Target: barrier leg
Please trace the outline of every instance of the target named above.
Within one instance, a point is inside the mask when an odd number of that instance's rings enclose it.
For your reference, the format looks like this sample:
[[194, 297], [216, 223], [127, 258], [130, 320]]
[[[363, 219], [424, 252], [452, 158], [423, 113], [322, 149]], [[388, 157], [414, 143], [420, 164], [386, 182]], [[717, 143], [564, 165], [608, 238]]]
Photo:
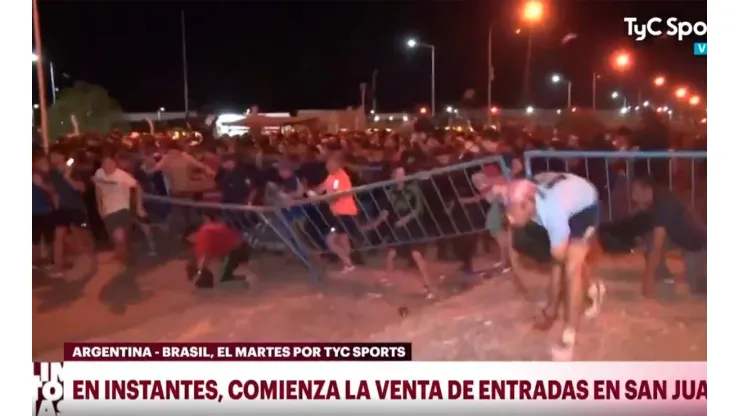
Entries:
[[303, 241], [302, 236], [293, 229], [289, 221], [279, 212], [273, 213], [259, 213], [262, 219], [282, 241], [285, 245], [307, 268], [313, 282], [317, 284], [320, 280], [320, 275], [317, 266], [312, 260], [309, 247]]

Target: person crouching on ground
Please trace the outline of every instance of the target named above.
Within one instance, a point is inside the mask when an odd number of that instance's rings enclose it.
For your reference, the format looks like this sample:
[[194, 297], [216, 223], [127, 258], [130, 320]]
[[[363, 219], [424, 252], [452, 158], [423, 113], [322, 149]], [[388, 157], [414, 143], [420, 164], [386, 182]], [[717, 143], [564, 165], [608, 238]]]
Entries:
[[249, 259], [249, 248], [240, 234], [214, 216], [206, 216], [204, 223], [186, 238], [193, 244], [193, 259], [188, 265], [188, 276], [198, 288], [213, 288], [216, 282], [211, 268], [216, 262], [221, 262], [221, 268], [218, 278], [220, 282], [244, 280], [247, 284], [246, 277], [234, 275], [235, 270], [243, 263], [247, 263]]
[[707, 285], [707, 256], [706, 245], [707, 241], [706, 228], [681, 198], [671, 190], [654, 184], [651, 179], [642, 177], [634, 179], [630, 190], [632, 198], [639, 210], [650, 212], [652, 230], [645, 236], [646, 254], [646, 267], [642, 282], [643, 295], [648, 297], [653, 295], [656, 279], [668, 279], [672, 277], [665, 263], [666, 250], [675, 247], [680, 249], [684, 264], [684, 273], [674, 277], [676, 293], [683, 294], [690, 292], [696, 294], [705, 294]]
[[[507, 213], [511, 226], [520, 229], [535, 221], [547, 231], [553, 264], [546, 305], [535, 323], [536, 328], [546, 330], [552, 326], [557, 316], [560, 300], [564, 299], [565, 313], [565, 324], [560, 341], [550, 350], [554, 361], [571, 361], [573, 353], [579, 316], [583, 311], [584, 284], [590, 280], [590, 272], [586, 260], [594, 241], [593, 237], [599, 222], [599, 202], [597, 189], [589, 181], [575, 174], [546, 172], [534, 176], [533, 180], [522, 179], [513, 181], [508, 190]], [[594, 282], [586, 291], [593, 305], [586, 310], [587, 317], [595, 317], [600, 309], [606, 287], [600, 282]]]

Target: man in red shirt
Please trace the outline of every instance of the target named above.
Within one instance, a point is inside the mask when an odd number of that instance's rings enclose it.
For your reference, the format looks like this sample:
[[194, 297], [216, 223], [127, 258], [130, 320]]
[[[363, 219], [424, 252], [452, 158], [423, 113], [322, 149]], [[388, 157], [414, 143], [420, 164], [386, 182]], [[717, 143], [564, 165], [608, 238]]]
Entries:
[[221, 271], [218, 277], [220, 282], [244, 279], [233, 274], [237, 267], [242, 263], [248, 262], [249, 256], [249, 249], [240, 233], [231, 229], [227, 225], [212, 218], [207, 218], [204, 224], [187, 238], [193, 244], [194, 262], [188, 263], [188, 275], [191, 280], [195, 280], [196, 287], [203, 288], [213, 288], [215, 283], [214, 276], [209, 267], [216, 261], [222, 261]]

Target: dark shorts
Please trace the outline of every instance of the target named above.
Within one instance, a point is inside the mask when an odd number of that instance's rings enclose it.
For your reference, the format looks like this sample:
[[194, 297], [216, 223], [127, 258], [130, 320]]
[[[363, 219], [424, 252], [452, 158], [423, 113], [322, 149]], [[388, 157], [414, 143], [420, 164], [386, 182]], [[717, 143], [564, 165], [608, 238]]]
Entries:
[[570, 233], [570, 238], [583, 238], [589, 228], [593, 227], [594, 229], [598, 228], [600, 221], [600, 209], [598, 203], [586, 208], [570, 217], [569, 221]]
[[351, 236], [354, 236], [360, 234], [359, 228], [356, 221], [356, 216], [350, 215], [334, 215], [329, 220], [331, 229], [330, 227], [329, 233], [344, 234]]
[[85, 211], [81, 209], [66, 209], [62, 208], [55, 212], [56, 220], [56, 225], [59, 227], [76, 227], [81, 228], [87, 226], [87, 216]]
[[46, 214], [33, 214], [32, 219], [32, 241], [33, 245], [38, 245], [43, 241], [46, 245], [51, 245], [54, 239], [54, 235], [56, 226], [56, 221], [54, 213], [50, 213]]
[[103, 221], [110, 235], [116, 230], [121, 229], [128, 230], [133, 222], [132, 213], [127, 209], [123, 209], [106, 215], [103, 217]]
[[[551, 251], [547, 230], [541, 225], [531, 222], [524, 227], [512, 228], [513, 249], [539, 262], [547, 262], [552, 260]], [[600, 220], [600, 211], [598, 205], [592, 205], [573, 215], [569, 220], [570, 234], [570, 238], [583, 238], [590, 227], [598, 228]]]

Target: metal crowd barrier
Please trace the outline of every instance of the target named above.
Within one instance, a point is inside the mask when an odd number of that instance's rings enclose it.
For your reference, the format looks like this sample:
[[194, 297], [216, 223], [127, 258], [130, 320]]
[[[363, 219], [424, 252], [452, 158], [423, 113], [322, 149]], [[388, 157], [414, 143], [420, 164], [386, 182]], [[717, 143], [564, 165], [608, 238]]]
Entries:
[[[353, 252], [360, 252], [436, 242], [447, 242], [453, 251], [467, 246], [470, 240], [465, 236], [482, 233], [490, 226], [492, 208], [487, 201], [472, 200], [478, 193], [471, 177], [486, 165], [495, 165], [503, 172], [508, 172], [503, 160], [499, 155], [407, 175], [401, 180], [392, 179], [357, 187], [347, 192], [286, 202], [274, 184], [268, 184], [265, 190], [266, 205], [255, 206], [202, 202], [147, 195], [145, 201], [149, 214], [159, 221], [168, 222], [173, 233], [198, 226], [206, 215], [224, 221], [243, 234], [252, 247], [265, 247], [290, 252], [307, 267], [312, 276], [318, 277], [320, 258], [331, 255], [323, 238], [338, 226], [329, 207], [333, 198], [351, 195], [360, 213], [343, 225], [350, 234]], [[577, 151], [527, 151], [524, 156], [525, 171], [529, 177], [541, 171], [565, 171], [579, 174], [591, 180], [599, 189], [607, 220], [616, 219], [631, 212], [630, 183], [636, 175], [648, 175], [670, 187], [689, 200], [695, 208], [706, 207], [706, 152], [599, 152]]]
[[266, 206], [249, 206], [203, 202], [146, 195], [147, 211], [161, 213], [159, 220], [176, 224], [168, 229], [179, 230], [195, 227], [207, 215], [221, 219], [237, 230], [241, 231], [253, 247], [277, 246], [293, 253], [315, 276], [319, 257], [331, 255], [323, 238], [337, 226], [329, 206], [334, 198], [350, 195], [354, 198], [359, 214], [353, 217], [350, 224], [344, 224], [350, 236], [353, 251], [360, 252], [394, 247], [427, 243], [447, 239], [453, 246], [456, 239], [485, 230], [489, 203], [482, 201], [467, 201], [465, 199], [479, 195], [470, 176], [486, 165], [496, 165], [502, 172], [506, 171], [502, 157], [495, 156], [403, 176], [402, 180], [388, 180], [354, 188], [350, 191], [289, 202], [280, 200], [275, 185], [268, 184], [265, 191]]
[[702, 151], [547, 151], [534, 150], [525, 152], [524, 157], [525, 170], [528, 177], [544, 171], [569, 172], [578, 174], [588, 179], [597, 186], [604, 208], [605, 220], [611, 220], [623, 217], [632, 211], [632, 200], [630, 196], [630, 186], [635, 177], [648, 176], [658, 184], [665, 186], [682, 196], [701, 217], [706, 219], [706, 182], [707, 153]]

